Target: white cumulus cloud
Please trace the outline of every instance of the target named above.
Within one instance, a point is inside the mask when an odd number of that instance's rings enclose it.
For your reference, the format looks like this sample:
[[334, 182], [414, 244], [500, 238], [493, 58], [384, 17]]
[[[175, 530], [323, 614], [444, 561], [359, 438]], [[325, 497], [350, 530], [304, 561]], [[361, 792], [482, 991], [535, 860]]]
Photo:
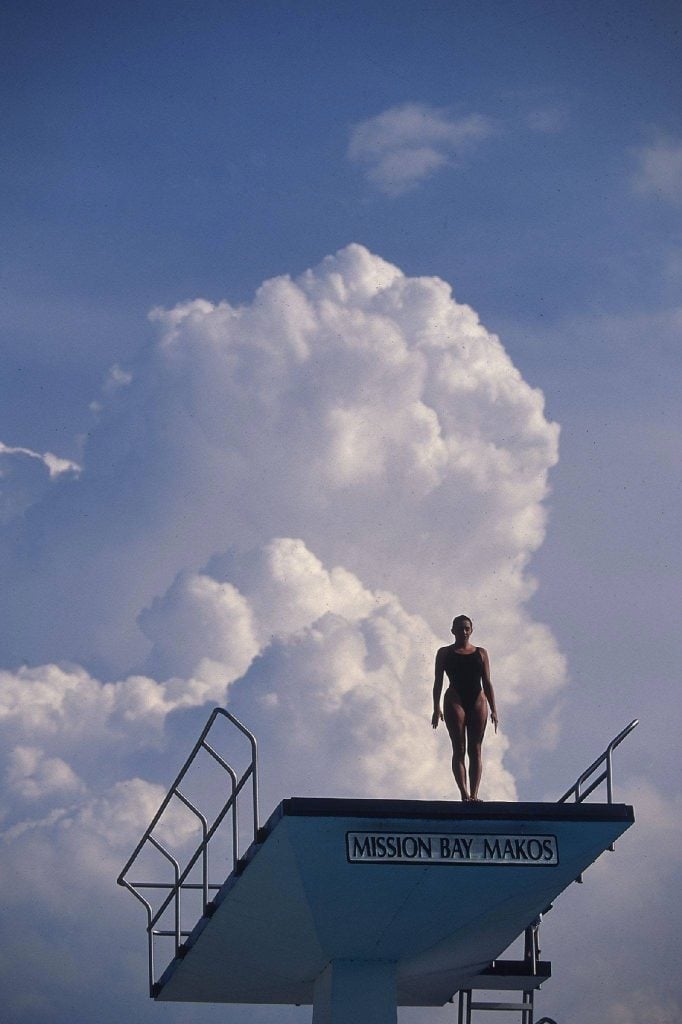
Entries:
[[[486, 739], [483, 796], [513, 800], [517, 791], [509, 756], [529, 743], [555, 741], [554, 699], [565, 678], [565, 664], [548, 628], [531, 617], [526, 606], [535, 586], [528, 563], [544, 537], [549, 471], [557, 460], [558, 428], [545, 417], [543, 395], [524, 380], [497, 339], [438, 277], [411, 278], [359, 245], [351, 245], [294, 280], [285, 275], [265, 282], [250, 302], [240, 306], [197, 299], [153, 314], [157, 340], [103, 397], [79, 473], [61, 473], [0, 536], [0, 561], [7, 584], [0, 593], [0, 740], [3, 885], [13, 888], [9, 932], [21, 921], [21, 947], [39, 949], [26, 905], [41, 898], [50, 920], [72, 923], [54, 930], [65, 951], [76, 933], [80, 964], [96, 942], [88, 922], [92, 901], [104, 899], [110, 921], [135, 918], [102, 897], [186, 754], [211, 704], [224, 704], [255, 730], [260, 741], [265, 813], [284, 795], [454, 796], [446, 731], [430, 729], [433, 658], [455, 613], [468, 612], [492, 662], [503, 731]], [[80, 983], [51, 970], [45, 952], [4, 965], [10, 973], [21, 969], [36, 1000], [13, 1008], [17, 1020], [52, 1017], [31, 972], [43, 964], [55, 1005], [69, 1006]], [[190, 836], [194, 824], [181, 817], [169, 826], [178, 843]], [[114, 924], [109, 951], [125, 978], [132, 977], [118, 950]]]
[[79, 792], [84, 785], [67, 763], [60, 758], [45, 757], [42, 751], [35, 747], [18, 745], [11, 751], [6, 779], [7, 785], [25, 800], [36, 800], [55, 793]]
[[[367, 591], [356, 577], [339, 567], [327, 570], [302, 541], [284, 538], [235, 562], [227, 556], [213, 559], [213, 572], [229, 573], [241, 589], [203, 574], [179, 577], [154, 607], [154, 632], [173, 636], [184, 659], [194, 650], [193, 660], [184, 662], [191, 682], [174, 681], [164, 689], [185, 702], [206, 672], [203, 651], [213, 649], [216, 622], [222, 617], [225, 587], [249, 610], [251, 666], [228, 694], [227, 703], [244, 721], [259, 722], [278, 772], [273, 792], [319, 793], [322, 779], [326, 791], [350, 794], [441, 798], [449, 795], [451, 785], [448, 774], [438, 770], [447, 759], [444, 729], [435, 742], [430, 727], [430, 685], [433, 655], [439, 640], [421, 617], [407, 614], [393, 594]], [[488, 797], [515, 798], [514, 781], [500, 761], [508, 743], [501, 737], [492, 741], [485, 783]], [[213, 660], [213, 700], [225, 699], [228, 684], [233, 680], [230, 622], [224, 634], [224, 661]], [[182, 626], [178, 628], [177, 605], [183, 608]], [[239, 649], [239, 632], [235, 630], [235, 643]]]
[[[454, 300], [449, 285], [436, 278], [412, 278], [355, 244], [294, 281], [284, 276], [265, 283], [248, 306], [196, 301], [154, 314], [160, 332], [157, 346], [142, 356], [129, 386], [113, 393], [85, 452], [88, 471], [62, 489], [59, 500], [34, 507], [3, 557], [14, 588], [1, 594], [5, 657], [94, 664], [113, 677], [137, 669], [150, 648], [137, 623], [138, 613], [168, 588], [179, 571], [197, 572], [216, 552], [250, 550], [283, 536], [300, 538], [325, 565], [342, 566], [370, 588], [395, 592], [407, 610], [420, 613], [440, 633], [456, 609], [466, 609], [478, 623], [480, 641], [497, 634], [500, 654], [523, 648], [530, 625], [523, 606], [533, 587], [525, 568], [544, 537], [548, 471], [557, 459], [558, 427], [546, 420], [542, 393], [525, 382], [498, 339], [484, 328], [473, 310]], [[32, 551], [29, 572], [21, 552]]]

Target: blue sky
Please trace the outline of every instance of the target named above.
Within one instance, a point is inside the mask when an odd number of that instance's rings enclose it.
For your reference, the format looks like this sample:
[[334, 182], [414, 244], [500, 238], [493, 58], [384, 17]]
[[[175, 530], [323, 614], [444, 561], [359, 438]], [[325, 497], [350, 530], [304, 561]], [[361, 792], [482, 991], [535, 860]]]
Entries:
[[[666, 856], [653, 870], [671, 886], [681, 871], [668, 837], [665, 797], [678, 767], [680, 394], [682, 150], [679, 6], [673, 3], [482, 3], [194, 3], [14, 5], [1, 14], [3, 133], [0, 367], [0, 554], [6, 580], [0, 662], [10, 690], [23, 663], [36, 675], [22, 685], [27, 718], [5, 769], [18, 803], [2, 808], [3, 827], [48, 818], [55, 801], [76, 819], [134, 775], [162, 785], [175, 765], [164, 737], [194, 728], [220, 692], [215, 673], [235, 679], [234, 698], [271, 739], [273, 764], [291, 786], [304, 783], [248, 695], [291, 661], [287, 637], [316, 625], [309, 612], [273, 626], [273, 587], [282, 559], [316, 579], [323, 604], [366, 636], [399, 627], [419, 652], [464, 603], [481, 625], [476, 638], [497, 655], [500, 704], [508, 703], [504, 748], [491, 748], [491, 777], [506, 795], [551, 799], [635, 715], [643, 722], [623, 753], [624, 783]], [[121, 681], [121, 715], [152, 707], [127, 678], [200, 680], [185, 711], [170, 700], [154, 754], [143, 750], [135, 726], [119, 747], [119, 725], [101, 725], [117, 769], [98, 777], [65, 710], [60, 743], [30, 734], [32, 686], [67, 686], [49, 665], [86, 674], [93, 694]], [[561, 980], [547, 994], [547, 1013], [628, 1024], [649, 983], [629, 976], [639, 952], [624, 945], [611, 992], [589, 993], [592, 1010]], [[452, 410], [435, 384], [423, 383], [415, 351], [439, 317], [453, 317], [472, 396], [458, 392]], [[148, 313], [200, 299], [241, 308], [240, 377], [233, 380], [210, 345], [227, 345], [233, 326], [206, 305], [150, 322]], [[644, 849], [633, 844], [603, 891], [640, 881], [650, 921], [672, 932], [675, 910], [636, 873]], [[451, 471], [430, 503], [417, 506], [404, 490], [415, 479], [427, 490], [440, 454], [414, 398], [418, 391], [448, 438]], [[258, 362], [306, 335], [325, 370], [317, 385], [291, 362], [277, 379]], [[376, 345], [359, 356], [336, 344], [321, 294], [337, 303], [338, 335], [351, 342], [360, 316]], [[402, 285], [386, 263], [410, 279], [441, 279], [481, 318], [484, 336], [431, 285]], [[680, 993], [664, 991], [657, 1004], [660, 1024], [679, 1019]], [[396, 377], [385, 347], [407, 338], [404, 374]], [[573, 951], [583, 891], [558, 943]], [[360, 537], [388, 537], [383, 569]], [[486, 446], [492, 440], [521, 482], [513, 487]], [[387, 305], [369, 310], [369, 280], [380, 280]], [[378, 626], [367, 594], [392, 593]], [[321, 436], [333, 420], [328, 447], [302, 442], [313, 425]], [[327, 480], [323, 503], [306, 474], [311, 466]], [[613, 927], [632, 928], [635, 913], [626, 900]], [[285, 275], [297, 283], [261, 294], [262, 282]], [[28, 999], [14, 1004], [17, 1023], [36, 1010]], [[190, 654], [172, 639], [184, 629], [195, 637]], [[453, 576], [434, 572], [449, 546]], [[47, 466], [46, 451], [81, 468]], [[532, 649], [532, 679], [523, 679], [523, 653]], [[532, 389], [542, 389], [546, 406], [540, 422]], [[364, 403], [341, 391], [344, 373]], [[433, 345], [425, 361], [434, 373], [440, 357]], [[281, 537], [299, 538], [304, 547], [282, 548]], [[344, 299], [334, 293], [333, 274], [345, 282]], [[389, 784], [376, 765], [375, 791]], [[136, 1008], [134, 978], [124, 997]], [[229, 490], [239, 479], [248, 498]]]
[[[10, 157], [3, 171], [5, 271], [10, 316], [3, 379], [12, 383], [10, 400], [3, 400], [2, 428], [32, 432], [31, 444], [54, 430], [63, 446], [87, 423], [86, 401], [77, 410], [69, 397], [77, 381], [86, 393], [97, 385], [112, 351], [125, 359], [141, 342], [147, 308], [198, 294], [244, 300], [266, 276], [301, 270], [347, 241], [359, 241], [395, 260], [407, 273], [439, 273], [491, 323], [514, 318], [520, 337], [506, 340], [531, 376], [548, 362], [523, 336], [568, 315], [650, 310], [671, 302], [676, 282], [661, 279], [659, 259], [670, 237], [670, 217], [665, 205], [633, 197], [630, 184], [638, 149], [660, 134], [676, 137], [679, 90], [675, 4], [441, 4], [423, 5], [339, 4], [323, 13], [313, 4], [94, 5], [29, 3], [5, 11], [3, 72]], [[374, 193], [346, 158], [350, 126], [395, 105], [416, 101], [492, 119], [494, 134], [456, 174], [442, 174], [397, 203]], [[44, 423], [45, 362], [60, 381], [59, 417]], [[536, 112], [556, 115], [556, 130], [532, 131], [526, 121]], [[64, 353], [59, 370], [48, 357], [58, 346]]]

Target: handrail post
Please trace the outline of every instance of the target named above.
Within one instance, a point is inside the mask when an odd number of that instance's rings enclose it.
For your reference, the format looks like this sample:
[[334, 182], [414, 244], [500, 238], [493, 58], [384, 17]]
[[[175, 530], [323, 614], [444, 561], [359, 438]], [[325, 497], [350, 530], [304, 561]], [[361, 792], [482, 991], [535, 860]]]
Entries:
[[257, 840], [259, 825], [259, 804], [258, 781], [258, 768], [257, 745], [255, 737], [252, 737], [252, 760], [251, 764], [252, 770], [252, 789], [253, 811], [253, 827], [254, 841]]
[[[179, 877], [180, 871], [178, 862], [151, 834], [148, 839], [162, 855], [168, 859], [173, 866], [175, 878], [172, 894], [174, 901], [174, 924], [175, 934], [176, 956], [180, 946], [180, 894]], [[163, 908], [164, 910], [170, 900], [170, 893]], [[160, 912], [157, 912], [156, 919], [159, 920]]]
[[208, 842], [207, 838], [208, 824], [206, 817], [181, 793], [179, 789], [176, 789], [175, 794], [186, 807], [199, 818], [202, 830], [202, 840], [201, 844], [202, 858], [202, 873], [203, 903], [204, 909], [208, 903]]
[[524, 941], [524, 958], [526, 962], [530, 964], [532, 977], [537, 975], [538, 947], [538, 937], [540, 918], [538, 918], [525, 928]]
[[253, 814], [254, 841], [256, 839], [259, 826], [259, 811], [257, 753], [257, 742], [255, 736], [234, 716], [224, 708], [216, 708], [214, 713], [223, 715], [237, 727], [247, 738], [251, 746], [252, 757], [250, 767], [252, 774]]
[[154, 974], [154, 956], [152, 926], [152, 909], [151, 905], [126, 879], [120, 883], [131, 892], [133, 896], [139, 900], [145, 907], [147, 915], [148, 953], [148, 979], [150, 998], [153, 994]]
[[207, 741], [203, 741], [203, 746], [214, 759], [228, 774], [231, 780], [232, 788], [230, 800], [232, 809], [232, 867], [235, 868], [238, 857], [238, 802], [236, 798], [238, 782], [236, 774], [232, 768], [217, 752]]

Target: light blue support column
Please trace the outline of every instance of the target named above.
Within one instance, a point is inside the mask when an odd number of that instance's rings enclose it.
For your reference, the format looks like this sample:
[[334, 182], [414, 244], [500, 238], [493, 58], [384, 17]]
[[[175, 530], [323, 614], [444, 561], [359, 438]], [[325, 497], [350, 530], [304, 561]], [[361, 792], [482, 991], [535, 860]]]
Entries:
[[334, 959], [315, 981], [313, 1003], [313, 1024], [397, 1024], [396, 963], [392, 961], [378, 961]]

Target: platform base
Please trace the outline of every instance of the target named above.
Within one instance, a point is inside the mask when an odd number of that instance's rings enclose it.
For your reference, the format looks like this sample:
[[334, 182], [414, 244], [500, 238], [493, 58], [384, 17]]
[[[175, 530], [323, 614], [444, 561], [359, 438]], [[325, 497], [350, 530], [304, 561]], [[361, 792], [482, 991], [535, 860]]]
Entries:
[[375, 961], [338, 959], [332, 961], [316, 980], [313, 995], [313, 1024], [387, 1024], [397, 1024], [396, 972], [396, 961]]

